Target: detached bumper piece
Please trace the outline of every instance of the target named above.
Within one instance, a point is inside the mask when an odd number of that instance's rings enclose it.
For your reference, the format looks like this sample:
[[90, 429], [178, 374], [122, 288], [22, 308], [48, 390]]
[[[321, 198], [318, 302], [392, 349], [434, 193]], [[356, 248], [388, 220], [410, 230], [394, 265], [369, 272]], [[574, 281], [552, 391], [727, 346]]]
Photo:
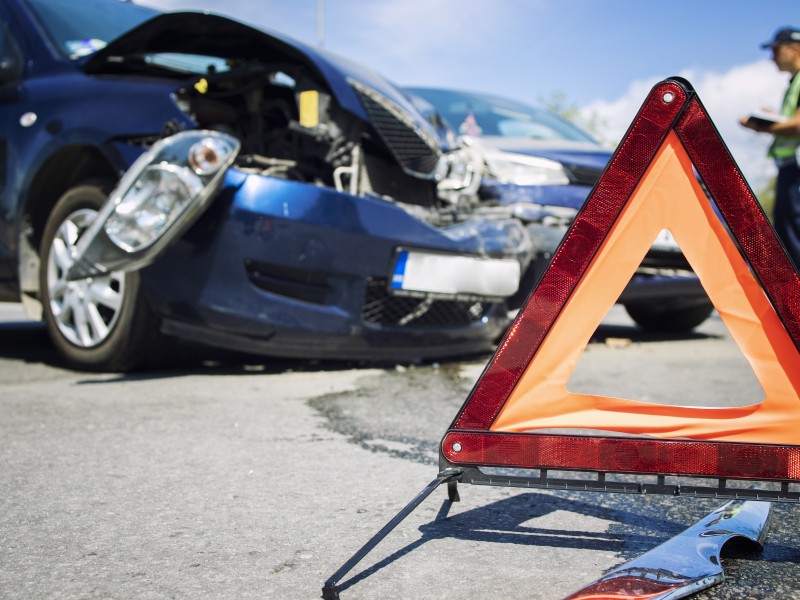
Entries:
[[762, 548], [766, 537], [771, 507], [769, 503], [749, 501], [731, 501], [714, 511], [688, 529], [654, 549], [610, 572], [600, 579], [569, 596], [566, 600], [585, 600], [601, 598], [644, 598], [656, 600], [661, 599], [681, 598], [721, 583], [725, 577], [719, 558], [724, 545], [733, 538], [743, 538]]
[[[720, 557], [724, 546], [734, 538], [740, 538], [761, 550], [766, 542], [772, 503], [746, 500], [732, 500], [718, 508], [682, 533], [638, 558], [623, 565], [596, 581], [569, 596], [564, 600], [628, 599], [671, 600], [688, 596], [722, 582], [724, 578]], [[446, 514], [453, 502], [460, 501], [458, 482], [466, 482], [464, 469], [450, 468], [444, 470], [326, 581], [322, 589], [322, 599], [327, 600], [338, 600], [342, 590], [352, 584], [340, 585], [341, 580], [429, 496], [442, 484], [447, 484], [448, 496]]]

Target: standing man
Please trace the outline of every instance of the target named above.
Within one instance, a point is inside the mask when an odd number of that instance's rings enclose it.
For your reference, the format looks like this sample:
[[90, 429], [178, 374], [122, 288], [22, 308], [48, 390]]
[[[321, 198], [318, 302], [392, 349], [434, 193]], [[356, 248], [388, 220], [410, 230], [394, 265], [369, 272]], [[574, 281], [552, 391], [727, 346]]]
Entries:
[[774, 223], [777, 234], [795, 265], [795, 270], [800, 270], [800, 168], [798, 164], [800, 148], [800, 111], [798, 106], [800, 96], [800, 29], [788, 27], [778, 30], [771, 41], [762, 44], [762, 48], [771, 48], [773, 60], [780, 71], [791, 73], [789, 86], [784, 97], [780, 115], [782, 119], [778, 122], [770, 123], [744, 117], [739, 122], [744, 126], [759, 132], [768, 133], [776, 137], [769, 151], [769, 156], [775, 160], [778, 170], [776, 189]]

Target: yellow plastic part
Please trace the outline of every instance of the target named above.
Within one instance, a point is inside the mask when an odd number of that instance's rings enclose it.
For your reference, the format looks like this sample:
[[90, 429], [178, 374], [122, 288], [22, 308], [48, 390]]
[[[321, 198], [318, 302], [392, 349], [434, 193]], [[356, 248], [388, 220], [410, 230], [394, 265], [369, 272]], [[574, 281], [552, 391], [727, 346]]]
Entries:
[[312, 128], [319, 126], [319, 93], [315, 90], [307, 90], [299, 93], [299, 122], [303, 127]]
[[209, 86], [208, 82], [205, 78], [201, 78], [194, 84], [194, 88], [198, 93], [202, 94], [206, 94], [208, 90]]

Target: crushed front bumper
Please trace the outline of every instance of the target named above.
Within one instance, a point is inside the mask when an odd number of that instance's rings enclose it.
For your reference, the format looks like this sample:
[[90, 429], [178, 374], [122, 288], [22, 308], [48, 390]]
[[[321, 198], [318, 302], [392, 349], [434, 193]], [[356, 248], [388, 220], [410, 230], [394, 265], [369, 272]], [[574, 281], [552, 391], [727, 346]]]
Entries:
[[451, 229], [438, 229], [421, 221], [391, 202], [346, 194], [327, 188], [244, 173], [231, 168], [213, 204], [194, 226], [142, 273], [143, 286], [167, 333], [220, 347], [284, 357], [401, 360], [447, 357], [489, 351], [508, 323], [505, 301], [473, 294], [396, 294], [389, 286], [398, 250], [410, 248], [445, 255], [478, 257], [487, 261], [516, 259], [524, 269], [530, 257], [530, 240], [517, 220], [475, 220]]

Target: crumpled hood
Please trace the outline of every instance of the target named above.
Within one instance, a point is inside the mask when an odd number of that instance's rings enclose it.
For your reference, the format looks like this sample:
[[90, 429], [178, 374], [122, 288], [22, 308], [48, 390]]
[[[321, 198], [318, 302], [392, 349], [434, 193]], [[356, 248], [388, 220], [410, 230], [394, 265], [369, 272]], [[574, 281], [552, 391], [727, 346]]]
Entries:
[[569, 167], [583, 167], [601, 170], [605, 168], [614, 152], [599, 145], [586, 142], [574, 142], [563, 140], [536, 140], [524, 138], [514, 138], [495, 136], [483, 136], [479, 138], [480, 144], [487, 148], [555, 160]]
[[[105, 47], [90, 55], [84, 63], [85, 71], [93, 72], [112, 57], [149, 53], [173, 52], [230, 58], [263, 58], [267, 52], [275, 52], [277, 36], [266, 34], [241, 23], [221, 16], [195, 12], [177, 12], [158, 15], [112, 41]], [[294, 52], [293, 48], [284, 40], [280, 40], [285, 52]]]
[[340, 106], [364, 120], [370, 120], [348, 80], [355, 80], [381, 93], [405, 110], [416, 126], [436, 135], [434, 130], [412, 105], [404, 94], [377, 72], [327, 52], [316, 49], [275, 32], [266, 32], [222, 16], [197, 12], [175, 12], [161, 14], [129, 31], [85, 59], [82, 66], [86, 74], [113, 73], [120, 57], [156, 53], [179, 53], [218, 57], [224, 59], [235, 58], [259, 60], [277, 65], [282, 62], [303, 63], [311, 66], [327, 84]]

